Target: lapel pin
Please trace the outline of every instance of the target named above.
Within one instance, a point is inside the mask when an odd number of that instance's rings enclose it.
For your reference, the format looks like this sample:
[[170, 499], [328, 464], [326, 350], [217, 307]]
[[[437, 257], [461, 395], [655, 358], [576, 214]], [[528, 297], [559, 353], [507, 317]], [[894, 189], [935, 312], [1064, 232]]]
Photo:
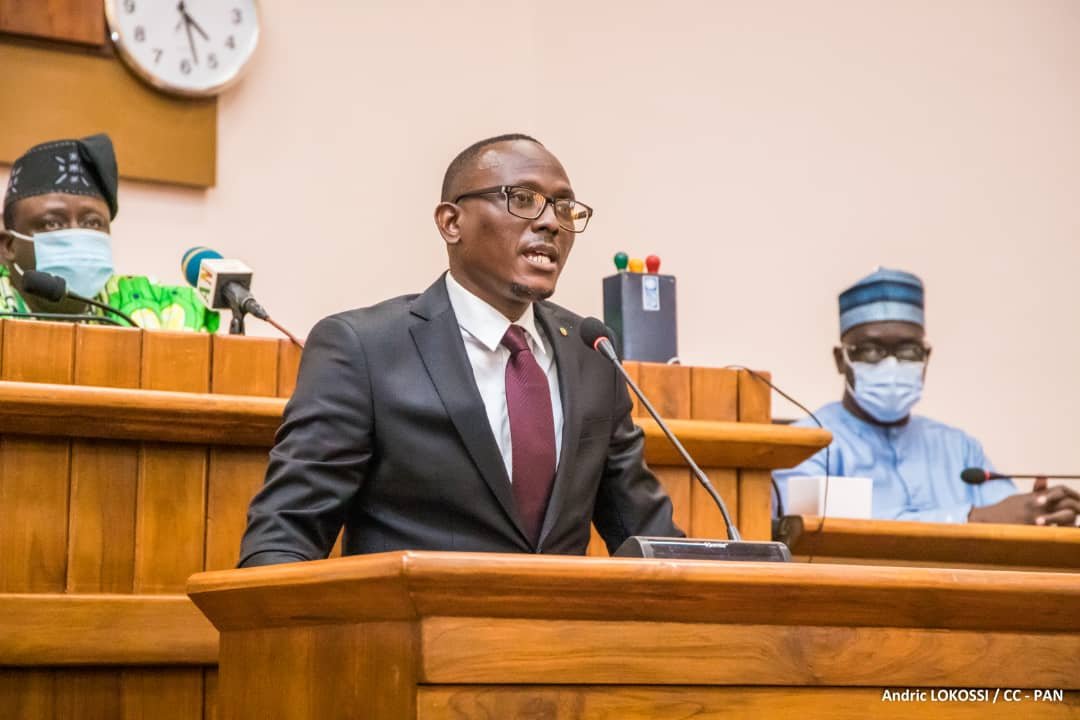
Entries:
[[568, 336], [568, 332], [566, 328], [564, 327], [560, 327], [559, 330], [562, 336]]

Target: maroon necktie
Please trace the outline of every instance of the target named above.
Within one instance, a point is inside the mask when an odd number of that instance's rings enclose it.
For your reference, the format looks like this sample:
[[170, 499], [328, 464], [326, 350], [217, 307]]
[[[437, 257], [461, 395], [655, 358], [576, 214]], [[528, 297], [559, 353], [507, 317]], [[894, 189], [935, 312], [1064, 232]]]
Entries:
[[510, 357], [505, 370], [505, 384], [507, 408], [510, 422], [512, 455], [512, 486], [518, 512], [531, 542], [535, 545], [538, 541], [554, 479], [556, 464], [553, 412], [549, 385], [546, 376], [529, 348], [524, 328], [511, 324], [500, 343], [510, 350]]

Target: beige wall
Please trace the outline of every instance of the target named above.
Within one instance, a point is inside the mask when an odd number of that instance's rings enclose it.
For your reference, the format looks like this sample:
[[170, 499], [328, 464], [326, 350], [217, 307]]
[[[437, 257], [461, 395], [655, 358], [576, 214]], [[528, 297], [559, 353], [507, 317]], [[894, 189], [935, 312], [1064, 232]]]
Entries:
[[[1080, 447], [1075, 436], [1080, 358], [1076, 273], [1080, 252], [1080, 7], [1078, 0], [791, 0], [771, 2], [473, 2], [262, 0], [264, 39], [251, 73], [220, 105], [219, 187], [206, 193], [126, 183], [115, 233], [120, 268], [176, 281], [179, 256], [188, 245], [209, 244], [256, 267], [259, 299], [284, 323], [304, 333], [321, 315], [426, 287], [446, 261], [431, 219], [443, 168], [457, 150], [477, 138], [510, 130], [534, 133], [563, 159], [580, 197], [599, 209], [594, 223], [578, 243], [556, 299], [582, 313], [601, 313], [600, 284], [615, 250], [660, 254], [679, 282], [681, 352], [685, 363], [743, 363], [773, 370], [777, 383], [813, 407], [840, 396], [841, 386], [828, 354], [837, 334], [836, 293], [879, 263], [917, 271], [928, 284], [928, 328], [935, 352], [922, 412], [963, 427], [981, 439], [1000, 468], [1080, 471]], [[798, 415], [779, 400], [776, 415]]]

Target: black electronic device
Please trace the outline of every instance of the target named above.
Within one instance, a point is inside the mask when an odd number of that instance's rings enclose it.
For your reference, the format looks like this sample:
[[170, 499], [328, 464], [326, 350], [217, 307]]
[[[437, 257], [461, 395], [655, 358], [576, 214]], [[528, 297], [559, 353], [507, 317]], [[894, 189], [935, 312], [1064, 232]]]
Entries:
[[612, 341], [619, 356], [626, 360], [666, 363], [678, 357], [677, 335], [676, 281], [674, 276], [651, 273], [621, 272], [603, 279], [604, 322], [613, 332]]

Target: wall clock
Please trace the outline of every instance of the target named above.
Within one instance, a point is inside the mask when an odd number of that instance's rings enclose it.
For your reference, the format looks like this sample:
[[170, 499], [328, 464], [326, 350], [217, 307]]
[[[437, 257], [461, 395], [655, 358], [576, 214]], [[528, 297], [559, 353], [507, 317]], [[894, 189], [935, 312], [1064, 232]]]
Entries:
[[163, 91], [189, 97], [208, 97], [219, 93], [237, 80], [252, 58], [260, 35], [257, 0], [103, 0], [111, 38], [124, 62], [141, 78]]

